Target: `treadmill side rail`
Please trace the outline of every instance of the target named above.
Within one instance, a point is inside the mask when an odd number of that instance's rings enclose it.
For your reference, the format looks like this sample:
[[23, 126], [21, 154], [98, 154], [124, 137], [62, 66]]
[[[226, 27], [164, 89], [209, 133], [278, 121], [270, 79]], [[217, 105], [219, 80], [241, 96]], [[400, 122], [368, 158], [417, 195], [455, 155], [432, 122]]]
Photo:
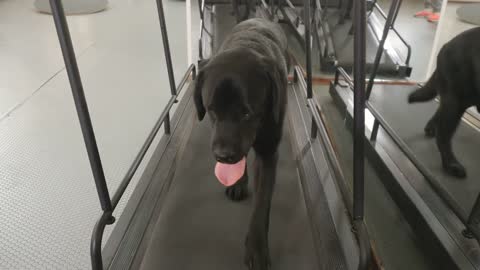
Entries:
[[101, 248], [104, 230], [106, 225], [115, 223], [115, 219], [112, 214], [143, 159], [146, 153], [156, 136], [161, 126], [164, 125], [166, 134], [170, 134], [170, 111], [173, 105], [177, 102], [177, 98], [181, 90], [190, 77], [195, 78], [195, 66], [191, 65], [178, 87], [175, 86], [172, 64], [169, 48], [169, 44], [163, 11], [163, 6], [162, 1], [158, 0], [157, 5], [167, 65], [171, 93], [171, 97], [152, 130], [131, 165], [112, 198], [110, 197], [93, 129], [90, 118], [81, 80], [71, 39], [66, 19], [61, 0], [50, 0], [50, 4], [69, 79], [87, 151], [95, 181], [103, 213], [93, 229], [91, 244], [92, 269], [97, 270], [103, 269], [103, 264]]

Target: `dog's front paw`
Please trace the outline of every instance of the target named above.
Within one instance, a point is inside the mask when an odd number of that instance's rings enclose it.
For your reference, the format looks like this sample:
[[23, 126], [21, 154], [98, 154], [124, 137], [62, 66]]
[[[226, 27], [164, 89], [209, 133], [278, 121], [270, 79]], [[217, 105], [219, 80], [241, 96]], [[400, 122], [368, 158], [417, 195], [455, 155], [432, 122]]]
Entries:
[[247, 235], [246, 244], [246, 248], [244, 261], [246, 265], [249, 270], [266, 270], [270, 269], [271, 263], [268, 246], [268, 242], [267, 237], [257, 237], [253, 236], [249, 237]]
[[458, 178], [466, 178], [467, 175], [466, 170], [463, 165], [462, 165], [457, 161], [453, 161], [451, 162], [443, 165], [445, 170], [448, 174]]
[[248, 194], [248, 187], [247, 182], [242, 179], [236, 183], [232, 186], [226, 188], [225, 193], [230, 200], [235, 201], [240, 201], [246, 198]]

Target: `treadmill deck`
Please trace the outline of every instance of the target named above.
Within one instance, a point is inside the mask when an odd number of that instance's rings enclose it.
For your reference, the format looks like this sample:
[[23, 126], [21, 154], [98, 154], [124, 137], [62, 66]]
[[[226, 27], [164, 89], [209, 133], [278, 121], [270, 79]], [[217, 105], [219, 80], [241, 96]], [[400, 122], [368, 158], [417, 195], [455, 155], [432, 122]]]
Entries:
[[[163, 205], [159, 218], [154, 226], [150, 241], [140, 269], [245, 269], [243, 262], [244, 244], [253, 205], [252, 191], [253, 175], [249, 167], [249, 196], [245, 201], [237, 202], [230, 201], [225, 194], [225, 188], [216, 179], [214, 175], [215, 162], [210, 150], [210, 125], [206, 117], [203, 122], [196, 122], [189, 140], [181, 157], [173, 181]], [[273, 269], [319, 269], [315, 253], [312, 233], [299, 183], [295, 160], [289, 140], [289, 134], [286, 129], [279, 151], [280, 155], [277, 172], [277, 181], [272, 202], [269, 243]], [[249, 153], [248, 165], [252, 164], [254, 153]]]

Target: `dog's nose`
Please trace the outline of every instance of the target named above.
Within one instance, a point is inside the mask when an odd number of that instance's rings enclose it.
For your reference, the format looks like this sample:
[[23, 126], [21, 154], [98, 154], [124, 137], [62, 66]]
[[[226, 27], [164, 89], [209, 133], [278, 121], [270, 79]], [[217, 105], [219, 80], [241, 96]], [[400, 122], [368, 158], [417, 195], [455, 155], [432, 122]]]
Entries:
[[225, 163], [233, 163], [235, 160], [235, 155], [233, 151], [225, 150], [218, 150], [220, 151], [215, 151], [215, 157], [218, 162]]

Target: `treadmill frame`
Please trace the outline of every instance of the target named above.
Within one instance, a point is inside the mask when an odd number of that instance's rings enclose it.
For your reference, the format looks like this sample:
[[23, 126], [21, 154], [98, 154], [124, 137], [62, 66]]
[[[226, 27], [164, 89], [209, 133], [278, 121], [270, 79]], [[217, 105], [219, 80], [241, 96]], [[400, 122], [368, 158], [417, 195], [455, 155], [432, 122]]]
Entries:
[[[448, 207], [447, 219], [452, 219], [452, 215], [466, 227], [461, 234], [466, 238], [475, 238], [480, 245], [480, 193], [478, 194], [470, 213], [467, 213], [445, 194], [444, 190], [438, 186], [430, 172], [415, 156], [403, 141], [368, 101], [374, 86], [383, 49], [384, 43], [379, 44], [372, 72], [368, 81], [366, 92], [366, 107], [374, 119], [370, 134], [365, 133], [369, 155], [377, 162], [377, 168], [385, 174], [385, 178], [396, 179], [392, 185], [396, 190], [392, 196], [406, 206], [412, 213], [405, 214], [410, 217], [410, 222], [422, 231], [424, 235], [433, 240], [434, 244], [441, 247], [440, 251], [444, 254], [443, 258], [452, 268], [463, 269], [469, 269], [469, 267], [480, 267], [480, 263], [474, 254], [469, 254], [479, 246], [470, 243], [465, 239], [461, 239], [453, 233], [448, 231], [458, 226], [455, 221], [450, 221], [446, 228], [439, 228], [439, 220], [431, 216], [431, 210], [423, 203], [418, 200], [411, 190], [401, 183], [405, 177], [400, 173], [395, 171], [399, 169], [392, 164], [392, 158], [387, 156], [394, 148], [399, 150], [428, 182], [438, 198]], [[347, 116], [352, 117], [351, 108], [349, 104], [347, 94], [341, 94], [341, 89], [346, 87], [355, 93], [355, 84], [343, 68], [339, 67], [336, 71], [334, 80], [329, 87], [332, 96], [339, 106], [343, 107]], [[381, 138], [387, 149], [377, 144], [379, 128], [390, 138]], [[386, 18], [387, 24], [394, 21], [398, 13], [391, 10]], [[389, 31], [386, 26], [381, 40], [386, 40]], [[392, 6], [400, 6], [402, 0], [394, 0]], [[462, 256], [457, 253], [458, 248], [465, 253], [470, 253]], [[339, 84], [341, 76], [346, 85]], [[406, 200], [411, 201], [405, 205]], [[437, 207], [442, 208], [437, 202]], [[396, 152], [393, 156], [399, 156]]]
[[[165, 154], [166, 146], [172, 138], [172, 126], [170, 120], [170, 112], [185, 85], [190, 79], [194, 80], [196, 76], [196, 67], [191, 65], [176, 88], [174, 77], [162, 1], [156, 0], [165, 54], [171, 94], [168, 102], [121, 182], [113, 197], [110, 197], [91, 121], [73, 46], [61, 0], [50, 0], [53, 17], [63, 56], [84, 140], [96, 186], [102, 210], [102, 214], [94, 227], [91, 240], [91, 261], [93, 270], [100, 270], [110, 267], [117, 253], [111, 253], [106, 261], [102, 258], [102, 240], [105, 227], [114, 223], [116, 218], [112, 214], [156, 137], [161, 126], [165, 129], [160, 146]], [[364, 186], [363, 169], [364, 156], [362, 144], [355, 144], [355, 175], [353, 195], [353, 202], [350, 201], [343, 177], [327, 133], [318, 111], [319, 107], [314, 103], [312, 90], [311, 47], [306, 47], [307, 54], [307, 79], [305, 83], [301, 70], [297, 67], [295, 71], [296, 82], [306, 89], [306, 100], [311, 113], [312, 122], [310, 144], [320, 135], [328, 158], [329, 170], [333, 170], [336, 185], [340, 187], [343, 198], [347, 203], [348, 212], [353, 211], [350, 221], [353, 226], [353, 232], [356, 238], [359, 251], [358, 270], [367, 270], [371, 257], [371, 248], [366, 227], [363, 221], [364, 202], [363, 193]], [[356, 78], [362, 80], [365, 76], [364, 64], [365, 44], [360, 42], [356, 46], [360, 61], [357, 61]], [[361, 11], [362, 16], [358, 16], [357, 33], [364, 33], [365, 23], [361, 23], [361, 18], [365, 18], [365, 2], [355, 8], [355, 12]], [[363, 131], [364, 127], [362, 113], [355, 120], [359, 132]], [[119, 264], [119, 268], [130, 267], [136, 254], [135, 250], [130, 250], [131, 257], [128, 265]], [[308, 7], [306, 17], [308, 38], [310, 36], [310, 14]], [[122, 215], [119, 220], [124, 220], [120, 227], [127, 227], [131, 224]], [[191, 95], [190, 87], [188, 99], [181, 99], [184, 107]], [[272, 5], [270, 11], [273, 19], [276, 6]], [[337, 211], [343, 209], [341, 201], [338, 201]], [[319, 171], [315, 163], [309, 170]], [[360, 94], [358, 101], [363, 104], [363, 94]], [[305, 0], [306, 6], [310, 7], [310, 0]], [[205, 27], [203, 13], [201, 27]], [[174, 127], [177, 127], [178, 117], [174, 123]], [[131, 214], [137, 209], [129, 209]], [[202, 14], [205, 6], [202, 1]], [[336, 195], [335, 187], [331, 192]], [[340, 238], [348, 237], [344, 234]]]
[[61, 0], [50, 0], [51, 9], [68, 75], [77, 112], [79, 119], [90, 164], [103, 213], [98, 220], [93, 230], [91, 241], [91, 257], [93, 270], [104, 269], [104, 263], [102, 257], [102, 243], [103, 235], [106, 225], [111, 225], [116, 221], [113, 212], [121, 199], [157, 134], [163, 124], [165, 136], [171, 135], [170, 112], [185, 85], [190, 78], [194, 80], [196, 75], [196, 67], [192, 64], [188, 69], [177, 88], [175, 83], [168, 38], [163, 8], [163, 4], [161, 0], [157, 0], [157, 10], [159, 18], [170, 86], [171, 96], [168, 102], [122, 180], [118, 188], [112, 198], [110, 196], [91, 121], [72, 42], [69, 31], [63, 7]]
[[[355, 102], [357, 109], [354, 115], [354, 156], [353, 160], [354, 164], [353, 173], [354, 177], [353, 182], [353, 202], [350, 198], [345, 178], [341, 172], [341, 168], [324, 123], [320, 116], [319, 107], [316, 103], [313, 97], [312, 83], [311, 38], [311, 4], [310, 0], [304, 0], [305, 43], [306, 61], [306, 75], [307, 105], [311, 113], [311, 139], [314, 141], [319, 133], [323, 147], [329, 162], [329, 166], [334, 173], [338, 185], [348, 209], [359, 247], [360, 255], [358, 269], [366, 269], [370, 266], [372, 250], [368, 233], [364, 220], [364, 152], [363, 135], [365, 127], [364, 120], [365, 92], [365, 84], [359, 84], [356, 88]], [[354, 47], [355, 81], [365, 81], [365, 61], [366, 47], [365, 42], [366, 14], [366, 2], [360, 1], [353, 7], [355, 22], [355, 42]], [[302, 77], [303, 72], [297, 67], [295, 77]], [[355, 136], [360, 133], [362, 136]]]
[[[357, 166], [354, 169], [354, 188], [353, 193], [349, 191], [334, 149], [328, 134], [324, 121], [321, 117], [321, 110], [319, 105], [315, 102], [312, 89], [312, 81], [313, 77], [311, 53], [312, 47], [305, 44], [311, 44], [311, 20], [310, 13], [311, 0], [304, 0], [305, 11], [302, 20], [305, 24], [305, 40], [304, 44], [306, 61], [306, 78], [304, 78], [304, 72], [296, 65], [294, 72], [294, 82], [299, 83], [305, 90], [307, 105], [311, 115], [311, 140], [314, 141], [319, 133], [323, 151], [327, 161], [329, 169], [333, 172], [336, 182], [348, 211], [353, 227], [359, 248], [359, 261], [358, 268], [359, 270], [368, 268], [372, 259], [372, 247], [364, 219], [364, 150], [363, 143], [360, 143], [358, 137], [355, 141], [357, 146], [354, 150], [354, 162]], [[355, 58], [357, 80], [365, 81], [365, 34], [360, 34], [360, 39], [356, 45], [357, 51]], [[263, 17], [273, 20], [277, 11], [282, 9], [279, 3], [272, 0], [273, 4], [269, 6], [264, 0], [261, 0], [261, 13]], [[357, 28], [360, 33], [365, 32], [366, 23], [360, 23], [365, 20], [366, 12], [366, 4], [362, 3], [354, 7], [354, 11], [362, 10], [363, 13], [358, 16], [356, 24]], [[364, 128], [363, 113], [363, 109], [354, 121], [357, 123], [356, 129], [358, 129], [359, 133], [363, 133]], [[365, 107], [365, 96], [362, 94], [356, 98], [361, 107]], [[203, 40], [203, 31], [201, 31], [200, 39], [199, 43], [204, 44]], [[358, 92], [365, 93], [365, 88], [364, 84]], [[205, 5], [202, 5], [201, 13], [203, 13]], [[289, 0], [284, 0], [288, 3], [293, 6]], [[202, 20], [201, 25], [205, 24]], [[353, 194], [353, 200], [350, 198]], [[206, 0], [198, 0], [203, 2]], [[203, 18], [204, 14], [200, 16]]]
[[[337, 186], [341, 193], [349, 214], [353, 227], [359, 248], [359, 261], [358, 268], [359, 270], [368, 268], [372, 259], [372, 248], [366, 225], [364, 221], [364, 150], [363, 143], [358, 142], [360, 137], [355, 138], [357, 147], [354, 150], [354, 162], [357, 166], [354, 169], [354, 188], [353, 192], [349, 191], [333, 146], [330, 139], [324, 122], [320, 115], [321, 110], [319, 105], [315, 102], [312, 89], [312, 81], [313, 77], [311, 53], [312, 47], [305, 44], [311, 44], [311, 22], [310, 13], [311, 0], [304, 0], [304, 6], [308, 8], [304, 12], [305, 31], [306, 32], [304, 45], [306, 61], [306, 78], [304, 78], [304, 72], [296, 65], [294, 72], [294, 82], [299, 83], [305, 90], [307, 105], [311, 115], [311, 140], [315, 140], [318, 133], [320, 136], [322, 148], [330, 169], [335, 177]], [[359, 44], [355, 44], [357, 51], [355, 57], [357, 80], [365, 81], [365, 34], [360, 34]], [[269, 6], [264, 0], [261, 0], [261, 13], [263, 17], [273, 20], [277, 10], [281, 10], [281, 6], [273, 0], [273, 5]], [[358, 31], [365, 33], [366, 23], [360, 23], [365, 20], [366, 11], [366, 4], [362, 3], [354, 7], [354, 11], [363, 10], [363, 14], [359, 15], [356, 23]], [[364, 128], [363, 113], [363, 109], [354, 120], [357, 124], [356, 128], [360, 134], [363, 133]], [[356, 98], [361, 107], [365, 107], [365, 97], [363, 93]], [[365, 93], [365, 86], [364, 86], [357, 92]], [[202, 30], [199, 43], [202, 43], [203, 35]], [[205, 6], [202, 6], [201, 13], [203, 13]], [[350, 198], [353, 194], [353, 200]], [[203, 18], [204, 14], [200, 16]]]
[[[411, 47], [394, 26], [402, 1], [403, 0], [395, 0], [390, 7], [389, 12], [393, 14], [392, 20], [388, 21], [388, 16], [378, 4], [376, 0], [371, 1], [367, 1], [367, 6], [366, 13], [368, 10], [367, 23], [370, 31], [374, 36], [378, 44], [376, 45], [390, 48], [386, 52], [396, 65], [396, 71], [395, 76], [404, 77], [410, 76], [412, 69], [410, 65], [411, 51]], [[335, 71], [339, 63], [338, 63], [333, 40], [329, 24], [325, 17], [332, 6], [322, 4], [320, 0], [314, 0], [313, 5], [313, 31], [316, 46], [318, 50], [322, 70], [327, 71]], [[297, 32], [296, 36], [299, 42], [305, 46], [306, 38], [303, 32], [299, 29], [300, 23], [304, 24], [304, 20], [294, 11], [295, 7], [289, 0], [284, 0], [288, 10], [281, 5], [279, 8], [285, 21]], [[389, 32], [391, 30], [405, 47], [407, 51], [404, 60], [388, 41], [386, 35], [381, 33]], [[376, 13], [378, 13], [386, 21], [383, 27]], [[342, 5], [344, 1], [337, 7], [339, 12], [343, 9]], [[353, 25], [351, 31], [353, 33]]]
[[[430, 172], [426, 169], [409, 149], [399, 136], [397, 136], [393, 130], [378, 112], [367, 102], [366, 106], [375, 118], [373, 126], [373, 132], [370, 140], [375, 142], [379, 126], [383, 128], [394, 141], [400, 149], [413, 163], [417, 169], [421, 172], [447, 205], [448, 205], [462, 223], [464, 223], [466, 228], [462, 233], [466, 238], [475, 238], [480, 243], [480, 193], [478, 194], [470, 213], [466, 213], [454, 202], [445, 195], [443, 190], [439, 188]], [[381, 43], [377, 50], [376, 58], [374, 64], [373, 70], [368, 81], [366, 97], [368, 101], [371, 94], [377, 73], [381, 56], [383, 52], [384, 43]], [[345, 80], [349, 80], [348, 76], [341, 68], [337, 70], [335, 78], [336, 78], [335, 82], [338, 83], [338, 77], [341, 73]], [[390, 21], [394, 21], [399, 11], [389, 14], [387, 18], [387, 23]], [[394, 4], [391, 5], [400, 7], [402, 0], [394, 0]], [[386, 28], [384, 31], [382, 40], [385, 40], [388, 35], [388, 31]]]

